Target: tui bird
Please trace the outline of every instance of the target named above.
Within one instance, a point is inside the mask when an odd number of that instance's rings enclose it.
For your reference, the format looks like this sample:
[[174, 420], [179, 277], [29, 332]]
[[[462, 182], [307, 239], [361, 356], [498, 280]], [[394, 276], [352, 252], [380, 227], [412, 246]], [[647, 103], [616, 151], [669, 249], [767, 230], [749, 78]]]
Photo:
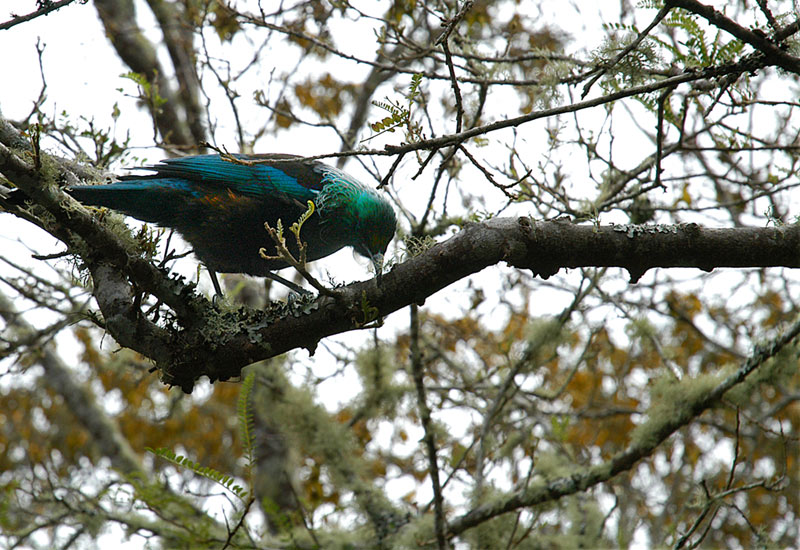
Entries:
[[[122, 176], [120, 181], [105, 185], [71, 186], [65, 191], [84, 204], [108, 207], [144, 221], [175, 229], [193, 246], [195, 255], [209, 268], [217, 294], [222, 294], [214, 272], [243, 273], [271, 278], [301, 292], [307, 292], [271, 272], [288, 266], [285, 261], [277, 259], [266, 260], [259, 255], [259, 248], [274, 252], [274, 244], [263, 226], [266, 221], [274, 228], [279, 218], [287, 228], [307, 210], [307, 201], [314, 201], [314, 214], [303, 224], [300, 237], [307, 245], [307, 259], [311, 261], [327, 256], [346, 246], [369, 258], [380, 276], [385, 250], [396, 232], [395, 212], [385, 197], [343, 172], [320, 162], [283, 154], [247, 155], [239, 154], [232, 157], [242, 162], [227, 160], [219, 155], [204, 155], [170, 159], [145, 168], [156, 173], [140, 176]], [[286, 235], [287, 248], [296, 256], [298, 252], [294, 236]]]

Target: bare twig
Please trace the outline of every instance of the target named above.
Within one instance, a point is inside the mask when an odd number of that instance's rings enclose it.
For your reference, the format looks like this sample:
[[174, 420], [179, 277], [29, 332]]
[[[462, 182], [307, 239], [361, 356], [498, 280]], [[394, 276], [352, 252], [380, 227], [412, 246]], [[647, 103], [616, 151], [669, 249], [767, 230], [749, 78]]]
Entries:
[[435, 530], [439, 550], [444, 550], [449, 547], [445, 535], [446, 529], [443, 506], [435, 441], [431, 425], [430, 409], [427, 404], [424, 382], [424, 367], [419, 347], [419, 328], [418, 307], [415, 303], [410, 305], [410, 346], [412, 373], [417, 392], [417, 397], [420, 419], [424, 432], [424, 440], [427, 450], [429, 462], [429, 471], [434, 494]]
[[241, 514], [237, 523], [232, 530], [229, 527], [227, 539], [222, 547], [222, 550], [225, 550], [230, 547], [237, 532], [242, 528], [244, 524], [245, 518], [255, 499], [252, 495], [251, 491], [251, 495], [248, 499], [244, 508], [241, 512]]
[[406, 153], [398, 154], [389, 170], [383, 178], [378, 186], [378, 189], [385, 187], [388, 183], [402, 160], [405, 154]]
[[[48, 14], [76, 1], [77, 0], [58, 0], [60, 1], [49, 3], [42, 3], [40, 9], [25, 15], [12, 17], [12, 19], [0, 24], [0, 31], [9, 29], [17, 25]], [[86, 0], [81, 0], [81, 3], [86, 3]]]
[[446, 42], [452, 32], [458, 24], [472, 7], [474, 3], [474, 0], [467, 0], [462, 5], [458, 13], [450, 19], [446, 21], [447, 25], [441, 35], [435, 40], [435, 45], [440, 45]]
[[461, 132], [464, 112], [460, 90], [453, 63], [447, 40], [442, 42], [442, 47], [444, 51], [453, 89], [456, 106], [456, 133]]
[[668, 88], [661, 93], [658, 100], [657, 119], [656, 149], [655, 166], [656, 170], [654, 183], [655, 187], [664, 188], [661, 181], [662, 167], [663, 144], [664, 138], [664, 118], [665, 106], [674, 88]]

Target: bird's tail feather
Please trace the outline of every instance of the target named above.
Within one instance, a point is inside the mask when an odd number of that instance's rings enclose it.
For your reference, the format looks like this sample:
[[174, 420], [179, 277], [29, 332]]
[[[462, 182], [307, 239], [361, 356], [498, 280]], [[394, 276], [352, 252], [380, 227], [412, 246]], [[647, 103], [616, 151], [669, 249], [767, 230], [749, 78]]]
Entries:
[[71, 196], [86, 205], [110, 208], [132, 216], [143, 221], [158, 223], [163, 221], [166, 214], [170, 211], [172, 201], [169, 193], [165, 193], [163, 188], [143, 186], [139, 183], [117, 183], [106, 185], [73, 186], [65, 189]]

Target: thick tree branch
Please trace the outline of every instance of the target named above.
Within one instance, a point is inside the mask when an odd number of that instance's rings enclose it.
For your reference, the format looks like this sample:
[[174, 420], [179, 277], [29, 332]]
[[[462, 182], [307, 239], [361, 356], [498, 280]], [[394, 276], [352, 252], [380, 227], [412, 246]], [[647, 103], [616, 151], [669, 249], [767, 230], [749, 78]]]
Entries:
[[[628, 270], [634, 283], [648, 270], [657, 267], [694, 267], [706, 270], [722, 267], [800, 267], [800, 227], [708, 229], [695, 225], [667, 226], [610, 226], [576, 225], [566, 222], [535, 222], [528, 218], [496, 218], [480, 224], [470, 224], [452, 238], [394, 267], [378, 286], [374, 280], [352, 284], [338, 289], [336, 297], [321, 296], [299, 313], [279, 304], [265, 310], [241, 309], [236, 312], [222, 312], [194, 293], [194, 287], [173, 279], [154, 266], [90, 212], [46, 182], [59, 179], [59, 165], [53, 166], [44, 155], [40, 171], [0, 144], [0, 171], [56, 219], [47, 229], [81, 256], [93, 275], [96, 296], [110, 333], [118, 342], [155, 360], [164, 382], [190, 391], [203, 374], [213, 381], [238, 377], [243, 366], [302, 347], [312, 352], [322, 338], [359, 328], [412, 303], [423, 303], [426, 298], [456, 281], [502, 261], [546, 278], [563, 268], [596, 267], [620, 267]], [[142, 290], [154, 295], [174, 311], [178, 321], [168, 326], [155, 325], [135, 305], [134, 295]]]
[[[500, 218], [467, 227], [454, 237], [395, 267], [383, 277], [381, 287], [373, 280], [340, 287], [338, 297], [320, 297], [307, 313], [297, 316], [248, 310], [230, 318], [230, 326], [219, 326], [219, 339], [211, 339], [200, 348], [188, 348], [175, 354], [176, 363], [161, 366], [164, 381], [191, 390], [195, 380], [204, 374], [214, 380], [238, 376], [242, 366], [301, 347], [313, 351], [322, 338], [361, 327], [378, 316], [385, 316], [411, 303], [422, 303], [428, 296], [465, 277], [502, 261], [513, 267], [528, 269], [546, 278], [565, 267], [613, 266], [626, 268], [635, 280], [649, 269], [656, 267], [695, 267], [706, 270], [722, 267], [800, 267], [800, 227], [707, 229], [695, 225], [679, 226], [608, 226], [598, 227], [557, 222], [534, 223], [527, 218]], [[202, 323], [207, 331], [214, 326], [209, 319]]]

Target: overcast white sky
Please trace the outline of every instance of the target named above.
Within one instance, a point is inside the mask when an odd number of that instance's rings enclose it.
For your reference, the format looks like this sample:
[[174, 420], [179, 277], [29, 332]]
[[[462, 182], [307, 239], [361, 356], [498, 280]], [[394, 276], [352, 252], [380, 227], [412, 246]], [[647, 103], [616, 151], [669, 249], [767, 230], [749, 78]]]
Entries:
[[[92, 2], [85, 4], [73, 4], [46, 17], [0, 32], [0, 108], [5, 117], [16, 120], [27, 116], [42, 87], [36, 48], [37, 42], [44, 47], [43, 62], [47, 82], [45, 110], [54, 119], [64, 110], [76, 124], [82, 116], [103, 127], [113, 127], [111, 113], [116, 103], [122, 113], [117, 123], [123, 133], [130, 127], [138, 156], [154, 162], [164, 154], [150, 147], [152, 132], [139, 112], [135, 100], [125, 94], [134, 94], [134, 83], [119, 76], [128, 70], [120, 63], [105, 37]], [[31, 226], [8, 215], [0, 215], [0, 254], [31, 265], [39, 265], [29, 260], [30, 252], [19, 242], [20, 238], [47, 254], [64, 248], [46, 235], [31, 236], [34, 231]], [[287, 152], [310, 155], [338, 150], [339, 143], [332, 133], [310, 128], [298, 128], [287, 135], [265, 137], [258, 152]], [[604, 19], [613, 22], [618, 3], [597, 3], [605, 12], [603, 17], [578, 19], [572, 28], [577, 42], [572, 49], [591, 48], [601, 39], [600, 23]], [[356, 263], [348, 250], [320, 262], [340, 280], [365, 279], [368, 275], [365, 267]], [[453, 296], [461, 296], [469, 281], [463, 281], [427, 301], [425, 306], [434, 312], [469, 306], [453, 300]], [[327, 392], [330, 406], [351, 399], [359, 390], [353, 372], [336, 380], [336, 387]], [[533, 298], [538, 314], [560, 310], [571, 297], [543, 290]], [[420, 182], [396, 181], [396, 188], [404, 203], [412, 207], [427, 195], [416, 192], [415, 186], [427, 189], [424, 174]], [[508, 271], [504, 266], [491, 267], [474, 279], [490, 293], [500, 293], [500, 282]], [[316, 356], [308, 360], [306, 351], [296, 352], [305, 364], [313, 364], [316, 372], [321, 375], [334, 369], [337, 365], [321, 346]], [[22, 14], [35, 10], [35, 1], [5, 1], [0, 9], [0, 19], [7, 20], [11, 12]], [[216, 136], [217, 143], [235, 149], [235, 140], [231, 125], [223, 120], [224, 109], [220, 109], [220, 130]], [[243, 41], [224, 47], [224, 54], [229, 59], [249, 60], [248, 45]], [[403, 310], [389, 317], [379, 335], [407, 326], [407, 312]], [[522, 132], [532, 148], [544, 137], [545, 122], [531, 125]], [[328, 346], [340, 341], [356, 346], [367, 338], [367, 333], [361, 332], [330, 339]], [[182, 260], [176, 269], [189, 276], [195, 272], [196, 262], [192, 259]], [[635, 129], [630, 132], [632, 147], [646, 147], [650, 145]], [[291, 55], [284, 52], [274, 52], [275, 63], [290, 64]], [[351, 64], [342, 66], [357, 82], [356, 72], [367, 69]], [[363, 178], [361, 167], [351, 161], [345, 169]], [[579, 114], [595, 124], [603, 112]], [[115, 545], [121, 548], [140, 548], [139, 542], [121, 543], [115, 539]], [[555, 1], [548, 9], [572, 9]], [[31, 319], [46, 324], [49, 316], [42, 314]], [[359, 47], [359, 35], [352, 32], [354, 51]], [[152, 32], [156, 25], [141, 24], [146, 31]], [[376, 140], [370, 147], [379, 147], [383, 142]], [[348, 29], [343, 28], [341, 36], [348, 36]], [[359, 3], [367, 8], [371, 0]], [[270, 71], [265, 66], [261, 78]], [[638, 161], [643, 155], [630, 155]], [[387, 135], [385, 141], [394, 139], [392, 135]], [[653, 12], [645, 12], [645, 20]], [[621, 219], [603, 221], [627, 221]]]

